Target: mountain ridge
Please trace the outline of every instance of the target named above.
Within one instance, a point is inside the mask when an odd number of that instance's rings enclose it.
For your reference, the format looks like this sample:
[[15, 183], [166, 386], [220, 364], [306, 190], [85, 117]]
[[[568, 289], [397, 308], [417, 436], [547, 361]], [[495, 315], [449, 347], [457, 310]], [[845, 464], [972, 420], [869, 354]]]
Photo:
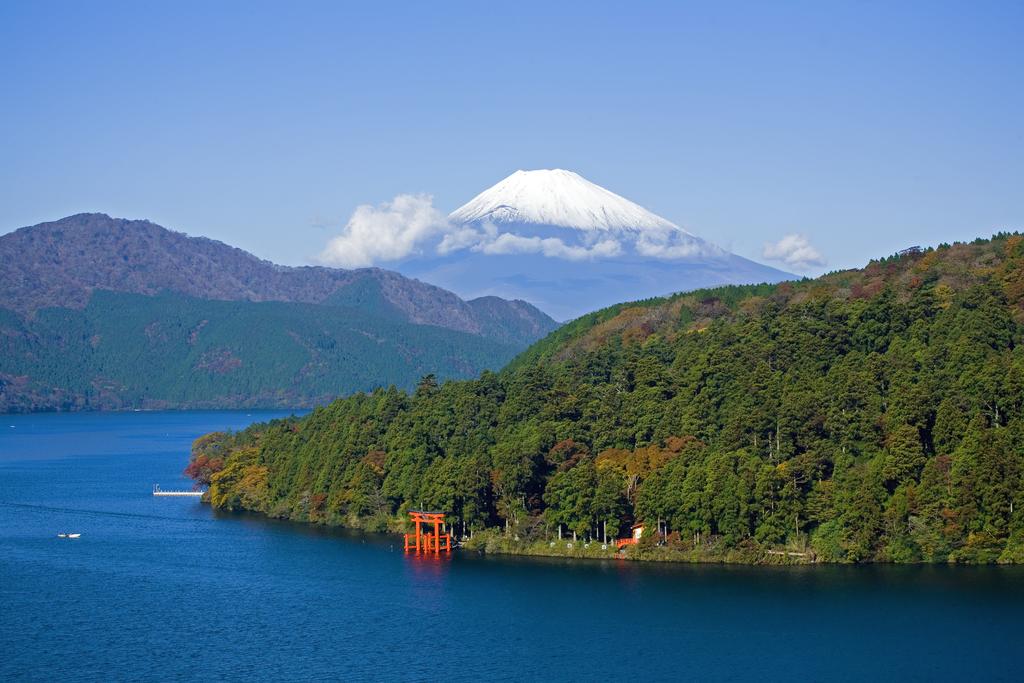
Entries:
[[[150, 295], [166, 290], [201, 299], [236, 301], [275, 301], [322, 304], [345, 288], [364, 284], [376, 289], [409, 323], [435, 325], [453, 330], [488, 336], [502, 305], [492, 301], [490, 314], [480, 319], [476, 308], [448, 290], [380, 268], [347, 270], [317, 266], [292, 267], [279, 265], [217, 240], [173, 231], [147, 220], [120, 219], [97, 213], [86, 213], [19, 229], [0, 237], [0, 306], [28, 315], [45, 306], [84, 308], [95, 289]], [[527, 344], [555, 326], [553, 319], [525, 302], [506, 302], [509, 320], [503, 328], [502, 341]]]

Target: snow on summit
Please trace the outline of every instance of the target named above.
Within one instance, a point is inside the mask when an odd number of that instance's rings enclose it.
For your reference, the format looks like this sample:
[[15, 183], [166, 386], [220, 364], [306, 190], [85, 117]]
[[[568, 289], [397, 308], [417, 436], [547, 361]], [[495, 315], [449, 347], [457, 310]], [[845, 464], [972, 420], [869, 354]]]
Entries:
[[449, 220], [456, 224], [480, 223], [509, 224], [534, 224], [583, 230], [636, 231], [649, 230], [686, 232], [673, 223], [571, 171], [559, 169], [526, 171], [519, 170], [478, 195], [449, 215]]
[[788, 278], [788, 274], [732, 254], [617, 194], [565, 169], [516, 171], [446, 216], [434, 207], [430, 195], [398, 195], [392, 202], [358, 207], [340, 235], [332, 239], [324, 253], [325, 262], [346, 267], [360, 267], [395, 262], [402, 273], [452, 290], [467, 298], [490, 296], [527, 300], [558, 319], [565, 320], [614, 303], [721, 284], [777, 281]]

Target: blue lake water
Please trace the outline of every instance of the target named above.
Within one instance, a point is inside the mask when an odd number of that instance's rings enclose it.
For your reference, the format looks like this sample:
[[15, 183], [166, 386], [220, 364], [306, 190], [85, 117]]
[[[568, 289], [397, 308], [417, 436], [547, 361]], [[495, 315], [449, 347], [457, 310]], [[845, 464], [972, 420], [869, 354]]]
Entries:
[[[5, 416], [0, 434], [0, 680], [74, 681], [79, 680], [592, 680], [605, 677], [656, 680], [1019, 680], [1024, 641], [1024, 571], [1017, 567], [836, 567], [762, 568], [494, 558], [462, 555], [438, 560], [403, 556], [398, 538], [356, 535], [239, 515], [218, 515], [194, 499], [153, 498], [152, 483], [167, 489], [188, 487], [181, 475], [192, 439], [209, 430], [241, 427], [276, 413], [195, 412]], [[57, 539], [60, 531], [82, 532], [78, 540]]]

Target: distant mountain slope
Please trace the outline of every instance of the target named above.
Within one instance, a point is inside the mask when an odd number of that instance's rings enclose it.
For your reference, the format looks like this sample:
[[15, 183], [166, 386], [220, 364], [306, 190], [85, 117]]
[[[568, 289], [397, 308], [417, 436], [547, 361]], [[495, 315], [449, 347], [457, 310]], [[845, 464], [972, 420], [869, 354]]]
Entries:
[[215, 241], [172, 232], [149, 222], [114, 219], [101, 214], [82, 214], [0, 236], [0, 411], [172, 407], [311, 406], [351, 392], [389, 385], [410, 388], [423, 374], [436, 374], [439, 379], [462, 378], [500, 367], [524, 347], [556, 327], [554, 320], [525, 302], [490, 298], [465, 301], [448, 291], [380, 269], [285, 268]]
[[517, 171], [449, 214], [450, 229], [429, 258], [414, 257], [401, 265], [402, 272], [428, 280], [466, 296], [493, 295], [530, 301], [563, 321], [626, 299], [639, 299], [723, 284], [746, 284], [796, 279], [792, 274], [737, 256], [571, 171], [556, 169]]
[[480, 326], [481, 334], [489, 338], [512, 344], [518, 344], [525, 339], [536, 340], [542, 338], [556, 327], [547, 315], [537, 316], [538, 309], [523, 300], [508, 300], [493, 296], [483, 296], [467, 302]]
[[[495, 315], [501, 320], [501, 341], [527, 345], [555, 327], [554, 321], [537, 309], [522, 302], [493, 301], [485, 315], [450, 291], [379, 269], [344, 270], [320, 267], [282, 267], [217, 241], [171, 231], [148, 221], [117, 219], [101, 214], [81, 214], [0, 235], [0, 306], [23, 313], [52, 306], [83, 308], [95, 289], [150, 295], [169, 290], [195, 298], [236, 301], [275, 301], [313, 303], [345, 302], [376, 291], [374, 303], [412, 323], [433, 325], [484, 336], [495, 327]], [[353, 287], [351, 296], [343, 293]]]

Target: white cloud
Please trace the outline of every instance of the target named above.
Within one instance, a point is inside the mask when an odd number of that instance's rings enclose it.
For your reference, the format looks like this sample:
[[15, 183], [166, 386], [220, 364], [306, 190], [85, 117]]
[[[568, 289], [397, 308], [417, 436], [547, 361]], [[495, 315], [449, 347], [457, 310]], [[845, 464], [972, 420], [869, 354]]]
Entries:
[[707, 245], [696, 239], [677, 240], [673, 241], [665, 239], [652, 238], [646, 235], [641, 235], [636, 241], [635, 246], [638, 253], [645, 256], [669, 260], [674, 259], [690, 258], [696, 256], [707, 255]]
[[400, 194], [391, 201], [376, 205], [359, 205], [340, 234], [330, 240], [320, 257], [323, 262], [333, 265], [351, 268], [369, 266], [382, 261], [395, 261], [416, 252], [420, 244], [450, 229], [446, 217], [433, 206], [431, 196], [423, 194]]
[[764, 258], [781, 262], [796, 269], [803, 270], [826, 265], [826, 259], [809, 241], [804, 235], [794, 233], [786, 235], [776, 243], [765, 243], [761, 254]]
[[453, 227], [450, 231], [446, 233], [436, 249], [438, 254], [445, 255], [463, 249], [477, 245], [486, 239], [486, 235], [484, 232], [467, 227]]
[[488, 254], [540, 253], [547, 257], [576, 261], [604, 257], [613, 257], [621, 254], [621, 244], [615, 240], [607, 239], [590, 246], [581, 246], [569, 245], [559, 238], [525, 237], [511, 233], [503, 233], [477, 244], [472, 249]]
[[634, 239], [634, 245], [638, 254], [649, 257], [667, 260], [685, 259], [702, 256], [714, 257], [723, 255], [722, 250], [712, 244], [698, 238], [685, 231], [674, 229], [654, 230], [650, 229], [640, 232]]
[[642, 256], [668, 260], [720, 255], [720, 249], [681, 230], [661, 230], [625, 231], [614, 234], [606, 231], [566, 231], [567, 235], [577, 234], [579, 241], [567, 241], [561, 237], [526, 236], [509, 232], [502, 232], [492, 222], [479, 226], [454, 225], [433, 206], [431, 195], [400, 194], [390, 201], [375, 205], [359, 205], [340, 233], [329, 241], [320, 256], [322, 263], [348, 268], [363, 267], [399, 260], [414, 255], [436, 254], [442, 256], [466, 249], [487, 255], [538, 254], [551, 258], [575, 261], [617, 257], [631, 247]]

